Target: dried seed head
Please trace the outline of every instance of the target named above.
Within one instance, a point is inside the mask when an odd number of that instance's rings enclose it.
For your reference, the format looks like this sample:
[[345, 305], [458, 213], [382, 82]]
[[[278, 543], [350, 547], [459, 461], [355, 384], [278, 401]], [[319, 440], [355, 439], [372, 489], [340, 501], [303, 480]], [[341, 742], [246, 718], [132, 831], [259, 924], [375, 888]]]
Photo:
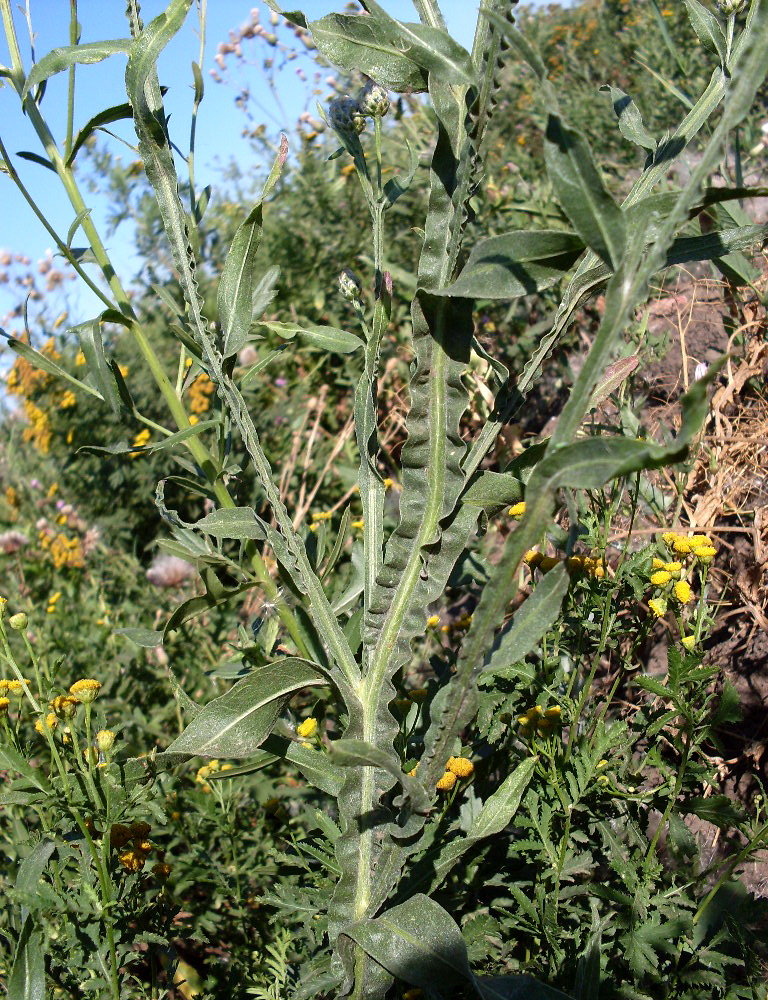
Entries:
[[389, 98], [385, 89], [373, 81], [369, 81], [362, 92], [360, 98], [359, 104], [361, 112], [365, 117], [380, 118], [387, 114], [390, 106]]
[[341, 135], [358, 135], [365, 130], [366, 124], [359, 102], [352, 98], [344, 96], [333, 99], [330, 103], [328, 116], [331, 127]]

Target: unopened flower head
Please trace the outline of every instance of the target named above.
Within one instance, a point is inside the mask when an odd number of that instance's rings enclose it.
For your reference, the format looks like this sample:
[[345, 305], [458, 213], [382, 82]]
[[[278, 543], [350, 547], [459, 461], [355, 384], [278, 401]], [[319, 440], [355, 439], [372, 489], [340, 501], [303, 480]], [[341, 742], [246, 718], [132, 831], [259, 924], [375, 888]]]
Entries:
[[339, 290], [343, 298], [349, 301], [359, 301], [361, 296], [362, 288], [362, 284], [359, 278], [351, 269], [345, 268], [339, 275]]
[[389, 97], [386, 90], [378, 84], [373, 81], [369, 81], [362, 92], [359, 103], [360, 109], [364, 116], [374, 118], [381, 118], [388, 112], [390, 105]]
[[8, 623], [11, 628], [18, 631], [26, 631], [28, 624], [28, 617], [26, 613], [20, 612], [10, 617]]
[[108, 753], [114, 745], [116, 735], [114, 731], [108, 730], [101, 730], [96, 733], [95, 740], [96, 746], [101, 753]]
[[330, 102], [328, 116], [329, 122], [332, 128], [341, 135], [359, 135], [365, 128], [366, 123], [359, 102], [351, 97], [338, 97]]
[[69, 690], [71, 695], [84, 704], [89, 704], [93, 702], [97, 696], [102, 686], [98, 680], [92, 679], [81, 679], [72, 684]]
[[747, 0], [715, 0], [715, 6], [722, 17], [726, 18], [743, 12], [747, 6]]

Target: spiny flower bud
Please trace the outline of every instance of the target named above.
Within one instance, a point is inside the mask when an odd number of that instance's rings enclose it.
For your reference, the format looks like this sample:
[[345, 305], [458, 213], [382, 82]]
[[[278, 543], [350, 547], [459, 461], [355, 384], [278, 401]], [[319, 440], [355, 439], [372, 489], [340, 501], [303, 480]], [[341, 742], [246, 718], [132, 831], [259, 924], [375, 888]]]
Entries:
[[362, 92], [359, 103], [362, 114], [367, 117], [378, 118], [383, 117], [388, 112], [390, 105], [389, 97], [385, 89], [373, 81], [369, 81]]
[[729, 17], [740, 13], [746, 9], [747, 5], [747, 0], [715, 0], [715, 5], [719, 13], [724, 17]]
[[359, 102], [351, 97], [337, 97], [329, 103], [329, 123], [334, 130], [343, 135], [350, 134], [359, 135], [365, 128], [365, 119], [362, 114]]
[[339, 289], [342, 296], [349, 301], [356, 301], [360, 299], [362, 290], [362, 283], [358, 277], [351, 269], [346, 268], [339, 274]]

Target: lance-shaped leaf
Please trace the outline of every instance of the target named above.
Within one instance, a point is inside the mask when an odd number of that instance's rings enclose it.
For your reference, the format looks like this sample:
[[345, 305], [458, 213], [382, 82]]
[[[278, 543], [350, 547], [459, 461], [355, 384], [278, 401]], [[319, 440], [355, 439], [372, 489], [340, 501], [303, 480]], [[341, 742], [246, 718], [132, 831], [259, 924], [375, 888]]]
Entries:
[[719, 21], [715, 15], [697, 0], [683, 0], [687, 9], [689, 19], [694, 30], [702, 43], [718, 54], [721, 64], [725, 65], [727, 48], [726, 39]]
[[45, 355], [21, 341], [8, 336], [7, 343], [11, 349], [35, 367], [66, 381], [89, 395], [102, 400], [103, 396], [94, 389], [71, 375], [64, 369]]
[[265, 529], [261, 520], [256, 514], [253, 508], [244, 507], [242, 508], [225, 508], [214, 511], [196, 522], [194, 527], [216, 538], [222, 538], [243, 540], [247, 539], [264, 540], [266, 536]]
[[[41, 878], [55, 847], [55, 842], [48, 840], [43, 840], [38, 843], [22, 862], [19, 866], [15, 883], [15, 888], [29, 894], [34, 894]], [[21, 909], [21, 920], [24, 921], [28, 915], [28, 908], [24, 905]]]
[[330, 14], [309, 24], [313, 40], [322, 56], [347, 73], [358, 69], [387, 89], [400, 93], [408, 91], [423, 92], [427, 89], [427, 73], [418, 63], [408, 57], [378, 19], [368, 15]]
[[584, 240], [577, 234], [554, 230], [527, 231], [519, 230], [481, 240], [474, 246], [466, 263], [456, 281], [446, 288], [438, 290], [433, 294], [480, 299], [511, 299], [535, 293], [547, 288], [559, 280], [569, 271], [585, 248]]
[[226, 693], [204, 706], [183, 732], [168, 748], [168, 752], [217, 757], [244, 757], [253, 753], [269, 735], [290, 697], [301, 688], [328, 684], [317, 665], [298, 657], [287, 657], [262, 667], [236, 684]]
[[365, 766], [378, 768], [389, 772], [403, 788], [406, 797], [410, 798], [414, 809], [419, 812], [426, 812], [429, 808], [430, 802], [423, 788], [419, 782], [402, 771], [393, 755], [363, 740], [351, 739], [339, 739], [330, 744], [330, 754], [332, 759], [338, 766], [347, 767]]
[[113, 634], [123, 636], [138, 646], [148, 648], [153, 648], [162, 645], [164, 634], [162, 631], [157, 631], [145, 628], [133, 627], [135, 628], [122, 628], [113, 630]]
[[[132, 118], [132, 107], [128, 102], [104, 110], [93, 116], [76, 134], [70, 153], [66, 161], [67, 166], [71, 166], [78, 152], [83, 145], [97, 129], [105, 125]], [[72, 242], [70, 236], [67, 243]]]
[[372, 12], [364, 14], [331, 14], [310, 23], [309, 28], [319, 52], [333, 64], [346, 71], [361, 71], [387, 89], [402, 93], [406, 91], [422, 92], [427, 90], [429, 72], [434, 72], [447, 82], [468, 84], [474, 81], [474, 73], [470, 56], [447, 32], [426, 25], [400, 22], [392, 18], [377, 4], [366, 4]]
[[29, 915], [24, 922], [16, 944], [11, 970], [7, 980], [6, 993], [7, 1000], [46, 1000], [46, 981], [43, 942], [42, 934]]
[[616, 269], [623, 258], [626, 239], [624, 220], [621, 210], [605, 187], [593, 157], [589, 144], [583, 134], [565, 123], [556, 115], [550, 113], [545, 138], [545, 156], [548, 174], [560, 204], [577, 232], [588, 246], [608, 265]]
[[335, 327], [313, 325], [307, 326], [285, 322], [263, 322], [262, 325], [274, 333], [287, 340], [299, 337], [311, 346], [334, 353], [345, 354], [352, 353], [363, 347], [363, 342], [360, 338], [349, 332]]
[[16, 771], [39, 790], [45, 792], [50, 792], [50, 785], [42, 770], [31, 765], [20, 753], [9, 746], [0, 747], [0, 769]]
[[123, 403], [113, 371], [105, 355], [99, 318], [97, 318], [73, 328], [70, 332], [77, 334], [80, 344], [89, 372], [95, 383], [101, 396], [105, 400], [116, 415], [120, 413]]
[[609, 93], [618, 122], [619, 131], [628, 140], [643, 148], [653, 151], [656, 147], [656, 142], [644, 125], [641, 114], [631, 97], [619, 88], [609, 85], [605, 85], [599, 90]]
[[519, 606], [511, 621], [498, 635], [484, 665], [484, 669], [491, 670], [509, 665], [521, 660], [538, 645], [542, 637], [557, 619], [569, 585], [569, 577], [566, 567], [562, 563], [555, 567], [540, 580], [529, 597]]
[[425, 895], [417, 894], [403, 904], [393, 907], [377, 918], [355, 922], [345, 927], [343, 933], [354, 941], [391, 974], [411, 985], [427, 989], [432, 996], [449, 997], [461, 981], [471, 983], [473, 978], [469, 967], [466, 948], [459, 927], [443, 907]]
[[457, 861], [472, 847], [480, 841], [501, 833], [513, 819], [519, 807], [523, 795], [532, 777], [538, 758], [530, 757], [522, 761], [495, 792], [485, 801], [465, 836], [456, 838], [443, 845], [437, 857], [429, 862], [431, 872], [430, 893], [434, 892], [442, 883]]
[[26, 99], [31, 89], [56, 74], [78, 64], [91, 64], [99, 62], [116, 53], [126, 53], [132, 44], [130, 39], [114, 39], [53, 49], [33, 65], [26, 79], [21, 97], [22, 101]]
[[254, 273], [255, 261], [262, 235], [263, 203], [278, 181], [288, 154], [288, 143], [286, 135], [282, 135], [278, 155], [263, 189], [261, 197], [237, 231], [226, 259], [219, 285], [217, 296], [219, 319], [224, 331], [223, 357], [227, 358], [238, 352], [246, 342], [254, 313], [254, 296], [258, 286]]

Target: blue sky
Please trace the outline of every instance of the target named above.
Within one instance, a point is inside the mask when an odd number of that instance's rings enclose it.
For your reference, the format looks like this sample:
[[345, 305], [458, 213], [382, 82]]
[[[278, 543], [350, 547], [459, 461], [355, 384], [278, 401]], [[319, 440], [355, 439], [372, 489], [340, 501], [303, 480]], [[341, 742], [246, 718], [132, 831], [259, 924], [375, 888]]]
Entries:
[[[268, 24], [269, 10], [262, 1], [208, 0], [207, 33], [203, 73], [206, 90], [198, 121], [196, 157], [196, 178], [198, 190], [211, 183], [215, 190], [223, 169], [233, 158], [245, 170], [253, 159], [253, 149], [241, 133], [246, 122], [235, 102], [240, 87], [246, 86], [261, 100], [264, 120], [272, 130], [284, 129], [293, 143], [296, 120], [303, 109], [314, 111], [317, 98], [297, 70], [310, 79], [316, 67], [308, 59], [289, 62], [279, 74], [279, 108], [260, 74], [260, 62], [271, 49], [261, 41], [251, 48], [252, 64], [238, 68], [231, 57], [231, 85], [216, 83], [210, 76], [218, 43], [228, 41], [229, 31], [250, 20], [251, 8], [259, 8], [262, 24]], [[18, 99], [9, 86], [0, 89], [0, 134], [18, 170], [36, 200], [60, 233], [65, 235], [75, 215], [55, 176], [43, 167], [12, 156], [22, 150], [44, 153], [31, 126], [20, 112]], [[171, 133], [182, 149], [187, 149], [192, 98], [190, 61], [199, 57], [199, 23], [194, 4], [183, 28], [164, 53], [160, 65], [160, 79], [169, 89], [164, 102], [171, 115]], [[0, 248], [29, 256], [34, 266], [53, 243], [10, 180], [1, 177], [3, 210], [0, 219]], [[126, 101], [122, 83], [126, 58], [118, 54], [101, 63], [78, 69], [75, 109], [75, 131], [99, 111]], [[69, 4], [64, 0], [30, 0], [36, 59], [55, 47], [69, 44]], [[80, 0], [78, 10], [83, 42], [128, 36], [123, 0]], [[468, 0], [443, 0], [441, 6], [452, 35], [469, 48], [474, 30], [477, 4]], [[58, 142], [64, 139], [66, 112], [66, 74], [50, 79], [42, 109]], [[107, 241], [122, 277], [128, 281], [133, 269], [129, 229]], [[300, 5], [310, 20], [344, 7], [344, 0], [307, 0], [303, 4], [285, 3], [291, 10]], [[28, 31], [22, 15], [14, 3], [14, 14], [26, 71], [32, 63]], [[383, 0], [387, 10], [400, 20], [417, 20], [411, 0]], [[103, 223], [108, 205], [95, 192], [86, 196], [94, 221]], [[146, 22], [166, 8], [163, 0], [143, 0], [141, 13]], [[112, 128], [129, 142], [135, 139], [130, 124], [123, 121]], [[14, 298], [0, 285], [0, 315], [4, 314]], [[129, 149], [115, 144], [113, 149], [128, 162], [135, 157]], [[4, 36], [0, 41], [0, 62], [10, 63]], [[74, 299], [76, 311], [88, 310], [88, 302], [76, 295]], [[321, 83], [322, 97], [329, 89]]]

